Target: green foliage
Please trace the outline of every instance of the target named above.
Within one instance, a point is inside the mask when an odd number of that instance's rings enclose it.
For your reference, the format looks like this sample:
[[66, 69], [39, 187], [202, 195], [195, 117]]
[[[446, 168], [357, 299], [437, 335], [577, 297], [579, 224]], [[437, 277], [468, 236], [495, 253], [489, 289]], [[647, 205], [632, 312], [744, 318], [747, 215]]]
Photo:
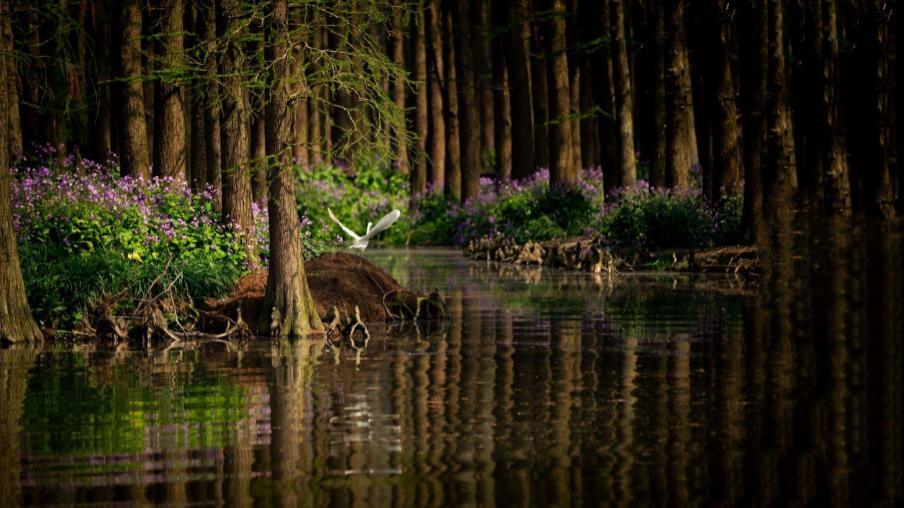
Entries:
[[639, 187], [614, 196], [613, 202], [605, 207], [598, 219], [596, 229], [611, 247], [623, 252], [647, 252], [665, 249], [688, 248], [705, 248], [717, 244], [724, 244], [740, 239], [741, 207], [739, 199], [732, 199], [719, 206], [711, 206], [699, 193], [662, 190], [653, 190], [646, 187]]
[[13, 209], [27, 293], [36, 317], [46, 325], [71, 326], [104, 299], [126, 309], [142, 297], [167, 289], [177, 297], [191, 299], [224, 294], [246, 270], [240, 233], [219, 224], [219, 216], [212, 210], [209, 196], [192, 195], [184, 186], [168, 180], [138, 181], [129, 178], [117, 179], [101, 172], [81, 177], [53, 173], [46, 167], [18, 172], [13, 191]]
[[[315, 255], [325, 250], [339, 248], [345, 241], [344, 232], [328, 217], [328, 209], [332, 210], [339, 220], [354, 231], [362, 233], [366, 230], [368, 222], [374, 222], [393, 209], [406, 210], [408, 201], [408, 183], [406, 177], [373, 157], [358, 157], [352, 166], [346, 167], [324, 164], [307, 171], [299, 171], [296, 189], [298, 207], [304, 228], [306, 255]], [[394, 226], [381, 235], [383, 240], [392, 243], [404, 243], [405, 226], [401, 223]]]

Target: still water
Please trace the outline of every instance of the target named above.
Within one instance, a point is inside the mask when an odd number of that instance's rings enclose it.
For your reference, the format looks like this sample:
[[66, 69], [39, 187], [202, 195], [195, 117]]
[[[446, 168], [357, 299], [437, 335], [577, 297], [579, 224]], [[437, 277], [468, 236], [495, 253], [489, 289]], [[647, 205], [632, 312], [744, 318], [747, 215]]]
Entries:
[[331, 345], [321, 341], [262, 341], [238, 345], [211, 344], [170, 351], [113, 351], [57, 345], [0, 350], [0, 504], [153, 503], [212, 505], [562, 505], [645, 502], [758, 504], [769, 500], [891, 504], [902, 499], [902, 350], [902, 264], [900, 235], [849, 228], [842, 234], [814, 237], [796, 230], [763, 257], [764, 274], [754, 282], [721, 276], [623, 274], [614, 277], [497, 265], [464, 260], [458, 252], [441, 250], [376, 251], [368, 255], [406, 285], [447, 295], [451, 320], [426, 326], [376, 327], [368, 344]]

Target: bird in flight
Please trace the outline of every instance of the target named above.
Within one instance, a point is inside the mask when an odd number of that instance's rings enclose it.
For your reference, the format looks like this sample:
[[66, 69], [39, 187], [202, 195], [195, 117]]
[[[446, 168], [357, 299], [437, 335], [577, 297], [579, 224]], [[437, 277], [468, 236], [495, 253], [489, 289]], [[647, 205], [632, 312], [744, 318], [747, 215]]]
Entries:
[[328, 207], [328, 213], [331, 219], [350, 237], [351, 241], [348, 248], [357, 249], [362, 252], [367, 248], [369, 241], [379, 233], [387, 229], [400, 217], [401, 213], [398, 209], [394, 209], [382, 218], [374, 225], [369, 222], [367, 226], [367, 230], [363, 236], [359, 235], [341, 223], [336, 217], [332, 211]]

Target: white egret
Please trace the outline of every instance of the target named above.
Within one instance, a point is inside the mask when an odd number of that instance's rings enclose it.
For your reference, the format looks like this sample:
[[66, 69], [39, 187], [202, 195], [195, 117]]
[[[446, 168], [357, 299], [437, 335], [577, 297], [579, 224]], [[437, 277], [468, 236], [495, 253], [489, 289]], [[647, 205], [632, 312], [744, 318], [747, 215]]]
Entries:
[[328, 212], [331, 219], [338, 224], [343, 231], [351, 238], [351, 242], [348, 247], [352, 249], [358, 249], [361, 253], [367, 248], [369, 241], [379, 233], [387, 229], [400, 217], [401, 213], [398, 209], [394, 209], [382, 218], [374, 225], [369, 222], [367, 226], [367, 230], [363, 236], [357, 234], [340, 222], [328, 207]]

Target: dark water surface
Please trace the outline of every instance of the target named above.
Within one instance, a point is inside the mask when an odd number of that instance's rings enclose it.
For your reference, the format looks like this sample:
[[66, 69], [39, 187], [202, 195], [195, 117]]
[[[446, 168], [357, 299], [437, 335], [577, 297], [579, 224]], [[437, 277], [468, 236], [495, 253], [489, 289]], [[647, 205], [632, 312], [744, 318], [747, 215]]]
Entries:
[[764, 275], [753, 284], [725, 276], [698, 278], [685, 275], [598, 275], [500, 266], [465, 260], [454, 250], [374, 251], [368, 255], [408, 286], [442, 292], [448, 298], [451, 320], [420, 327], [377, 328], [366, 347], [336, 346], [320, 341], [262, 341], [236, 347], [214, 344], [166, 352], [82, 350], [60, 345], [0, 350], [0, 504], [151, 503], [214, 505], [559, 505], [650, 502], [755, 504], [772, 500], [846, 504], [889, 503], [902, 500], [902, 363], [902, 238], [876, 230], [816, 237], [791, 231], [763, 256]]

